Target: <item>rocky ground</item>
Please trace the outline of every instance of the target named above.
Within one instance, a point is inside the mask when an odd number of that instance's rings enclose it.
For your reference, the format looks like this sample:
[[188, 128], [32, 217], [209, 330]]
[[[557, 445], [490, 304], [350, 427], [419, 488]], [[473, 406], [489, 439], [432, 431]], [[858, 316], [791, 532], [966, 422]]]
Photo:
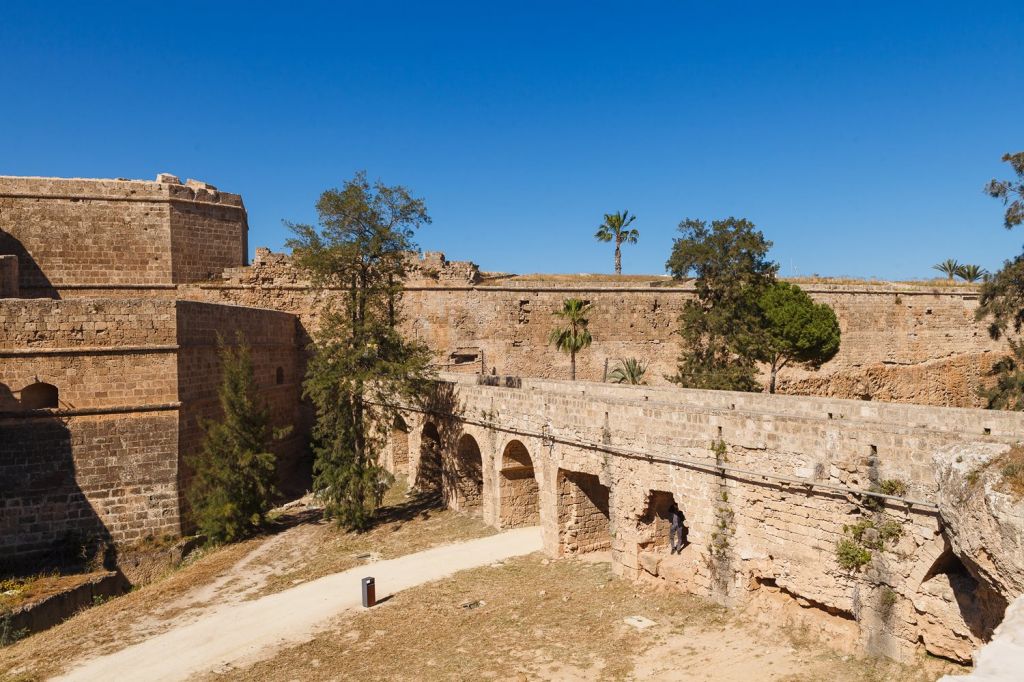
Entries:
[[[931, 680], [956, 668], [934, 659], [922, 659], [916, 667], [835, 655], [816, 642], [811, 632], [747, 626], [741, 614], [731, 613], [699, 598], [639, 585], [613, 577], [604, 561], [548, 560], [539, 553], [460, 573], [398, 594], [371, 610], [340, 615], [309, 641], [279, 650], [272, 658], [244, 668], [219, 668], [205, 679], [279, 680], [390, 679], [533, 679], [878, 680]], [[486, 536], [495, 532], [476, 520], [437, 507], [432, 499], [406, 498], [396, 490], [372, 532], [359, 535], [342, 532], [321, 520], [319, 509], [307, 499], [280, 511], [274, 532], [236, 545], [200, 551], [184, 566], [159, 581], [88, 610], [54, 628], [0, 651], [0, 680], [26, 682], [59, 674], [78, 662], [118, 650], [189, 623], [219, 607], [275, 593], [334, 572], [448, 543]]]

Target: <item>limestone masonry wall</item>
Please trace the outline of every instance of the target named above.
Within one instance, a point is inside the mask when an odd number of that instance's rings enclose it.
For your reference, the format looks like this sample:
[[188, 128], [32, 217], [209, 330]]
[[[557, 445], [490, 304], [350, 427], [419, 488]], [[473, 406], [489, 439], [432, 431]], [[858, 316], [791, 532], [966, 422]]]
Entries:
[[[287, 490], [303, 467], [303, 425], [299, 407], [301, 349], [296, 343], [296, 321], [292, 315], [271, 311], [184, 301], [150, 299], [6, 299], [0, 302], [0, 496], [0, 552], [8, 561], [61, 552], [72, 542], [131, 542], [147, 535], [180, 534], [184, 515], [184, 497], [189, 475], [185, 460], [199, 449], [201, 440], [200, 418], [215, 419], [219, 412], [216, 393], [220, 378], [217, 333], [233, 344], [236, 330], [251, 345], [258, 388], [276, 427], [294, 427], [291, 436], [276, 445], [281, 486]], [[42, 409], [32, 409], [30, 392], [41, 386], [53, 388], [57, 402]]]
[[16, 255], [0, 255], [0, 299], [5, 298], [15, 298], [19, 296], [18, 260]]
[[[665, 377], [674, 373], [680, 346], [676, 329], [683, 304], [694, 295], [691, 285], [671, 285], [664, 279], [649, 282], [598, 282], [585, 285], [564, 280], [481, 280], [471, 267], [432, 256], [434, 265], [424, 269], [437, 277], [426, 277], [422, 266], [414, 270], [403, 303], [405, 333], [428, 343], [444, 369], [566, 379], [569, 358], [553, 351], [546, 339], [553, 324], [552, 314], [568, 296], [591, 302], [590, 328], [595, 342], [576, 357], [579, 378], [599, 382], [621, 357], [636, 357], [649, 363], [646, 379], [652, 385], [669, 383]], [[834, 306], [843, 335], [840, 353], [817, 372], [788, 367], [780, 374], [779, 391], [785, 393], [963, 407], [983, 406], [977, 391], [990, 367], [1005, 351], [1005, 344], [990, 340], [983, 324], [973, 320], [979, 291], [974, 286], [939, 286], [874, 283], [850, 284], [802, 284], [814, 299]], [[182, 286], [179, 296], [284, 310], [298, 315], [306, 331], [316, 330], [318, 301], [287, 256], [260, 249], [252, 266], [226, 270], [223, 282]]]
[[210, 278], [225, 268], [245, 264], [247, 220], [240, 196], [217, 191], [204, 183], [181, 184], [173, 177], [164, 182], [8, 177], [0, 176], [0, 255], [18, 255], [22, 295], [56, 297], [62, 289], [93, 285], [150, 286]]
[[[545, 549], [552, 555], [610, 549], [615, 571], [631, 578], [663, 582], [748, 610], [752, 615], [809, 626], [841, 649], [858, 649], [909, 661], [920, 646], [937, 655], [964, 661], [1000, 619], [1007, 595], [998, 595], [972, 571], [972, 557], [953, 555], [935, 504], [939, 484], [932, 455], [956, 444], [1015, 442], [1024, 431], [1023, 414], [787, 396], [633, 387], [495, 377], [496, 387], [476, 385], [474, 377], [449, 374], [457, 393], [444, 402], [455, 411], [408, 412], [410, 481], [416, 481], [424, 429], [436, 429], [442, 444], [473, 439], [482, 455], [482, 516], [488, 523], [505, 526], [505, 505], [522, 506], [511, 498], [505, 475], [509, 443], [521, 444], [534, 470]], [[666, 544], [653, 541], [659, 526], [649, 510], [670, 495], [684, 512], [688, 544], [680, 555], [669, 555]], [[837, 542], [851, 538], [856, 526], [872, 549], [868, 564], [853, 570], [838, 563]], [[875, 489], [898, 482], [898, 500], [874, 500], [856, 492]], [[446, 461], [455, 455], [447, 448], [440, 454]]]
[[[261, 398], [269, 410], [272, 425], [276, 428], [290, 427], [292, 431], [273, 448], [278, 457], [279, 485], [291, 490], [296, 484], [294, 478], [302, 466], [301, 458], [305, 452], [304, 433], [305, 417], [300, 410], [302, 350], [296, 341], [296, 320], [291, 314], [260, 309], [182, 301], [177, 301], [177, 341], [180, 348], [176, 358], [180, 400], [179, 453], [183, 463], [201, 449], [203, 433], [200, 422], [217, 418], [220, 412], [218, 397], [221, 373], [221, 364], [218, 349], [218, 335], [226, 344], [234, 344], [238, 334], [249, 347], [254, 369], [254, 379]], [[186, 489], [190, 471], [183, 467], [182, 489]]]

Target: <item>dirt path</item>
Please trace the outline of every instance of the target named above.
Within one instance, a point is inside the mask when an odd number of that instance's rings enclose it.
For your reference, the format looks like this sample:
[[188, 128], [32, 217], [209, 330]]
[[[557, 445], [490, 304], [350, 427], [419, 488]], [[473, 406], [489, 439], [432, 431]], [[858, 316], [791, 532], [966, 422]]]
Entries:
[[383, 599], [398, 591], [442, 578], [462, 570], [483, 566], [512, 557], [529, 554], [541, 549], [540, 528], [524, 528], [466, 542], [443, 546], [333, 574], [260, 599], [221, 605], [194, 621], [112, 654], [88, 661], [57, 680], [145, 679], [153, 682], [185, 679], [201, 673], [226, 666], [236, 667], [268, 658], [282, 646], [308, 641], [331, 617], [360, 605], [360, 579], [370, 574], [376, 579], [377, 597]]

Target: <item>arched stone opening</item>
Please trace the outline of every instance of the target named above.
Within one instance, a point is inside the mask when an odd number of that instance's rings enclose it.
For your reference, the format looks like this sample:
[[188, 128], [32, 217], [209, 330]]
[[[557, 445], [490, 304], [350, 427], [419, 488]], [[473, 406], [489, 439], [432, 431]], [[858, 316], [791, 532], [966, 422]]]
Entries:
[[[979, 642], [989, 641], [995, 628], [1002, 622], [1008, 601], [988, 584], [976, 578], [947, 543], [943, 552], [935, 561], [922, 582], [920, 592], [932, 598], [927, 603], [940, 605], [937, 611], [947, 604], [958, 613], [964, 624]], [[967, 646], [962, 652], [955, 652], [956, 647], [951, 647], [955, 655], [939, 650], [939, 654], [957, 660], [969, 660], [971, 647]], [[955, 618], [943, 618], [944, 622], [955, 622]]]
[[532, 459], [524, 444], [517, 440], [512, 440], [506, 446], [502, 455], [500, 478], [500, 525], [504, 528], [510, 528], [534, 525], [540, 523], [539, 510], [539, 486], [536, 479]]
[[275, 382], [278, 386], [284, 384], [285, 376], [284, 367], [277, 367], [275, 373]]
[[571, 555], [608, 550], [611, 546], [610, 517], [609, 507], [610, 489], [600, 483], [598, 476], [584, 473], [564, 470], [558, 471], [558, 498], [557, 503], [559, 526], [559, 555]]
[[53, 408], [59, 408], [59, 392], [57, 386], [43, 382], [36, 382], [22, 389], [21, 394], [21, 402], [22, 408], [27, 410]]
[[482, 509], [483, 487], [483, 465], [481, 452], [478, 443], [472, 435], [464, 434], [459, 440], [456, 448], [455, 471], [455, 478], [453, 487], [455, 507], [460, 510], [478, 513]]
[[426, 422], [422, 429], [420, 440], [420, 449], [415, 486], [424, 491], [440, 491], [443, 483], [441, 441], [437, 426], [431, 422]]
[[409, 445], [408, 441], [409, 431], [409, 427], [405, 421], [400, 415], [396, 415], [391, 429], [389, 441], [390, 455], [390, 461], [392, 473], [396, 475], [403, 474], [408, 474], [409, 462]]

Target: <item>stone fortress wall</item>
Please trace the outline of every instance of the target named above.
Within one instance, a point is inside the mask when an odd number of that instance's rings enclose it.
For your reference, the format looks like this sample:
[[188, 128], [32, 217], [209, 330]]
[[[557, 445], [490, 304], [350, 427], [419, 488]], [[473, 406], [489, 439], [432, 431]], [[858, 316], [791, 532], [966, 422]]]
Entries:
[[238, 333], [251, 347], [259, 390], [268, 404], [275, 427], [294, 427], [290, 436], [276, 444], [282, 483], [287, 484], [305, 464], [300, 398], [301, 357], [297, 320], [289, 313], [176, 299], [175, 284], [206, 278], [226, 267], [245, 264], [247, 221], [241, 198], [196, 181], [183, 184], [171, 176], [161, 176], [156, 182], [14, 178], [0, 179], [0, 378], [0, 557], [15, 564], [78, 543], [101, 541], [121, 543], [187, 531], [184, 494], [189, 476], [188, 457], [200, 449], [202, 419], [216, 418], [219, 378], [218, 335], [231, 344]]
[[137, 289], [207, 279], [218, 274], [225, 268], [244, 264], [247, 259], [247, 216], [240, 196], [219, 191], [207, 183], [193, 181], [183, 184], [172, 176], [162, 175], [157, 182], [117, 180], [0, 177], [0, 253], [18, 256], [21, 296], [53, 297], [57, 290], [69, 291], [114, 285]]
[[[600, 381], [607, 361], [630, 355], [649, 361], [651, 384], [664, 384], [678, 352], [675, 322], [692, 289], [655, 278], [648, 282], [487, 276], [472, 264], [429, 253], [411, 260], [403, 323], [408, 334], [429, 343], [446, 375], [432, 404], [395, 425], [386, 464], [420, 486], [441, 485], [449, 504], [504, 528], [540, 522], [551, 555], [610, 550], [616, 572], [635, 579], [666, 581], [728, 603], [821, 626], [838, 643], [906, 659], [919, 644], [939, 655], [961, 660], [989, 633], [1009, 590], [995, 590], [950, 537], [934, 501], [944, 493], [935, 478], [935, 454], [959, 447], [1004, 447], [1024, 434], [1020, 415], [908, 404], [974, 406], [980, 377], [1003, 351], [973, 319], [977, 288], [890, 284], [807, 284], [811, 296], [834, 305], [844, 333], [841, 353], [819, 371], [784, 373], [781, 390], [828, 397], [775, 396], [562, 382], [568, 362], [546, 344], [554, 310], [570, 295], [591, 301], [594, 346], [579, 356], [581, 378]], [[100, 534], [117, 543], [186, 530], [187, 457], [199, 447], [201, 419], [217, 417], [218, 333], [230, 342], [237, 331], [252, 347], [258, 386], [278, 426], [293, 426], [292, 437], [278, 444], [283, 478], [309, 462], [303, 450], [310, 417], [299, 396], [306, 348], [317, 327], [317, 296], [283, 255], [258, 248], [252, 265], [245, 265], [247, 222], [241, 199], [205, 184], [161, 175], [156, 182], [0, 178], [0, 556], [33, 556], [81, 535]], [[834, 544], [856, 520], [897, 520], [904, 533], [859, 574], [838, 568]], [[665, 513], [672, 500], [686, 513], [690, 545], [678, 556], [666, 555]], [[870, 507], [861, 491], [888, 479], [906, 482], [905, 498]]]
[[[1009, 596], [979, 578], [978, 557], [954, 552], [938, 506], [940, 482], [935, 454], [1016, 443], [1024, 431], [1024, 414], [800, 397], [496, 377], [485, 378], [495, 385], [479, 385], [475, 377], [449, 373], [438, 398], [424, 408], [410, 410], [393, 434], [388, 466], [422, 488], [433, 471], [442, 471], [442, 486], [450, 505], [477, 514], [497, 528], [539, 523], [548, 554], [562, 556], [610, 549], [615, 572], [626, 577], [670, 584], [772, 620], [812, 628], [838, 647], [909, 660], [920, 650], [963, 662], [999, 621]], [[880, 529], [893, 520], [901, 531], [898, 538], [884, 542], [863, 570], [846, 570], [837, 563], [836, 544], [861, 519]], [[679, 555], [669, 555], [667, 510], [673, 500], [685, 514], [688, 544]], [[899, 481], [906, 487], [892, 499], [877, 500], [858, 494], [885, 481]]]
[[[636, 357], [650, 364], [646, 377], [651, 385], [667, 385], [680, 350], [677, 328], [682, 305], [694, 295], [692, 287], [665, 279], [619, 282], [534, 278], [486, 278], [471, 263], [446, 261], [441, 254], [429, 253], [413, 264], [403, 304], [405, 333], [426, 343], [437, 352], [439, 366], [450, 370], [551, 378], [568, 378], [568, 359], [548, 345], [548, 334], [554, 323], [552, 314], [568, 296], [582, 298], [593, 305], [589, 323], [595, 343], [577, 356], [578, 378], [596, 382], [623, 357]], [[784, 393], [962, 407], [984, 406], [976, 391], [994, 362], [1005, 352], [1005, 344], [990, 339], [984, 324], [974, 320], [979, 293], [976, 286], [922, 285], [865, 282], [857, 284], [803, 283], [803, 288], [816, 300], [834, 307], [843, 333], [838, 355], [815, 372], [791, 367], [780, 373], [778, 391]], [[300, 317], [306, 330], [316, 329], [316, 302], [304, 281], [286, 256], [259, 249], [252, 265], [226, 270], [221, 281], [180, 286], [181, 296], [287, 310]]]

